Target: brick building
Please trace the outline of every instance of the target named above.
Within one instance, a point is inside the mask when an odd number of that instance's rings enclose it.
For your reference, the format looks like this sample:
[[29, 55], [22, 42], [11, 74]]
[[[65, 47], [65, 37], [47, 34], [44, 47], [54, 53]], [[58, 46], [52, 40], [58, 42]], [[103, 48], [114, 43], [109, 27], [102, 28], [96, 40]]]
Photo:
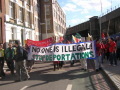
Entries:
[[38, 11], [40, 6], [37, 4], [39, 0], [5, 0], [6, 11], [5, 14], [5, 22], [6, 38], [6, 42], [9, 42], [11, 40], [20, 40], [20, 41], [22, 45], [24, 44], [24, 40], [29, 39], [35, 40], [39, 40], [39, 30], [40, 28], [38, 26], [40, 19], [38, 15], [39, 12]]
[[48, 38], [52, 36], [55, 36], [59, 38], [61, 36], [63, 36], [66, 31], [66, 16], [62, 9], [61, 8], [58, 2], [56, 1], [58, 0], [40, 0], [41, 2], [40, 1], [41, 7], [41, 23], [45, 23], [43, 24], [41, 24], [41, 28], [42, 32], [41, 30], [42, 35], [42, 39], [44, 39]]
[[0, 43], [5, 43], [5, 30], [4, 23], [5, 11], [4, 0], [0, 0]]

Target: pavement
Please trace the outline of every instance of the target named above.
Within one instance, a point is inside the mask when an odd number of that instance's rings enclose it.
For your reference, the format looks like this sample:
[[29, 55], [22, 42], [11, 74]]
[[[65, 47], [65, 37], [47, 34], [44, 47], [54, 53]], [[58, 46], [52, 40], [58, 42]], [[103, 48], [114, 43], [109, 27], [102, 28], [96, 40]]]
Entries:
[[104, 61], [104, 62], [102, 66], [103, 68], [104, 73], [109, 77], [109, 80], [110, 78], [112, 82], [118, 90], [120, 90], [120, 60], [118, 60], [118, 65], [116, 66], [111, 66], [109, 65], [109, 61], [105, 60]]
[[[116, 86], [115, 88], [114, 86], [111, 82], [112, 78], [110, 81], [108, 78], [110, 74], [111, 73], [114, 71], [114, 74], [110, 75], [113, 76], [115, 79], [116, 74], [117, 73], [120, 71], [118, 71], [120, 64], [120, 60], [118, 63], [119, 66], [113, 67], [114, 66], [109, 66], [109, 62], [108, 61], [104, 61], [103, 68], [103, 71], [96, 72], [95, 69], [94, 62], [95, 61], [91, 60], [86, 61], [89, 63], [88, 66], [88, 71], [86, 72], [80, 70], [81, 68], [81, 66], [79, 62], [77, 63], [72, 67], [71, 68], [69, 63], [66, 63], [63, 68], [59, 70], [53, 71], [53, 67], [52, 63], [39, 62], [35, 64], [33, 69], [31, 73], [30, 72], [31, 79], [28, 81], [16, 83], [13, 82], [14, 78], [13, 76], [9, 75], [11, 73], [6, 69], [8, 69], [6, 63], [4, 69], [4, 70], [8, 72], [6, 72], [7, 76], [6, 79], [2, 81], [0, 81], [0, 90], [5, 90], [9, 89], [10, 90], [15, 90], [13, 89], [20, 90], [22, 90], [19, 88], [26, 88], [26, 90], [39, 90], [40, 87], [41, 89], [42, 90], [48, 90], [49, 87], [49, 90], [117, 90], [116, 87], [119, 88]], [[116, 81], [119, 84], [120, 81], [117, 78]], [[104, 71], [106, 74], [105, 76], [103, 72]], [[107, 74], [105, 71], [109, 71]], [[66, 88], [71, 88], [70, 87], [73, 89], [68, 89]], [[120, 76], [119, 74], [118, 76]], [[108, 77], [106, 77], [107, 75]], [[12, 88], [14, 87], [14, 89]], [[107, 70], [108, 69], [110, 70]], [[116, 70], [116, 73], [115, 72]], [[120, 80], [120, 77], [119, 78]], [[71, 86], [72, 84], [72, 87]]]

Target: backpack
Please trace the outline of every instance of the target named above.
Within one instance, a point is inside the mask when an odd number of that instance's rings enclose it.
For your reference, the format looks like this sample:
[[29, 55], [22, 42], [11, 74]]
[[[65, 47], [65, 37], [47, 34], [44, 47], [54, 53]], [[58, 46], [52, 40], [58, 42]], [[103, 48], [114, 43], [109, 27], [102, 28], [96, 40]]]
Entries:
[[27, 50], [23, 49], [23, 58], [26, 59], [28, 58], [28, 54]]

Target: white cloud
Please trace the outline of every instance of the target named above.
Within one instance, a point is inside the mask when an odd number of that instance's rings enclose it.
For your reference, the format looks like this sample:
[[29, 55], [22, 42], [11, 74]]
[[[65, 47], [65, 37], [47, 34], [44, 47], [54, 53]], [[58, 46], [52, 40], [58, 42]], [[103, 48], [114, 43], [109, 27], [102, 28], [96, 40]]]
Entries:
[[[97, 16], [101, 15], [101, 4], [102, 6], [102, 13], [106, 13], [108, 8], [109, 9], [110, 9], [112, 5], [113, 8], [116, 4], [117, 7], [119, 5], [120, 7], [120, 0], [68, 0], [67, 1], [64, 6], [63, 9], [66, 13], [67, 17], [69, 17], [67, 20], [67, 25], [70, 24], [72, 26], [79, 24], [88, 20], [93, 16]], [[74, 15], [71, 14], [75, 13], [74, 14]], [[110, 2], [112, 1], [112, 3]], [[67, 3], [68, 2], [70, 3]]]
[[83, 9], [81, 12], [81, 14], [86, 14], [90, 12], [86, 9]]
[[75, 25], [81, 22], [82, 21], [78, 18], [69, 20], [68, 21], [71, 25]]
[[81, 18], [83, 19], [77, 18], [75, 19], [68, 20], [68, 21], [72, 27], [73, 26], [79, 24], [88, 20], [89, 19], [85, 19]]
[[86, 19], [88, 19], [92, 17], [92, 15], [89, 15], [85, 16]]
[[[88, 10], [93, 10], [100, 11], [101, 9], [101, 5], [100, 0], [71, 0], [74, 4], [79, 6], [84, 9], [90, 11]], [[110, 7], [111, 6], [111, 2], [108, 0], [101, 0], [102, 4], [102, 8], [104, 9]]]
[[67, 3], [63, 8], [63, 9], [65, 12], [68, 11], [76, 12], [77, 11], [81, 11], [81, 9], [77, 8], [77, 5], [69, 3]]

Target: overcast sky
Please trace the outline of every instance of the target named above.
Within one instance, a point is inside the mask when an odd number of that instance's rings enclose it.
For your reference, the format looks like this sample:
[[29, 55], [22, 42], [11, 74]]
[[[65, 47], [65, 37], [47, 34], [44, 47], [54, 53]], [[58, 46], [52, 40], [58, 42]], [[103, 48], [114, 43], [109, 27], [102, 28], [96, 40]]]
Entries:
[[89, 20], [90, 17], [95, 16], [100, 16], [101, 14], [101, 5], [102, 7], [102, 13], [106, 14], [108, 10], [109, 13], [111, 10], [111, 6], [114, 11], [116, 5], [116, 8], [120, 7], [120, 0], [57, 0], [60, 5], [64, 11], [66, 15], [66, 22], [67, 28], [69, 25], [72, 26], [79, 24], [88, 20]]

